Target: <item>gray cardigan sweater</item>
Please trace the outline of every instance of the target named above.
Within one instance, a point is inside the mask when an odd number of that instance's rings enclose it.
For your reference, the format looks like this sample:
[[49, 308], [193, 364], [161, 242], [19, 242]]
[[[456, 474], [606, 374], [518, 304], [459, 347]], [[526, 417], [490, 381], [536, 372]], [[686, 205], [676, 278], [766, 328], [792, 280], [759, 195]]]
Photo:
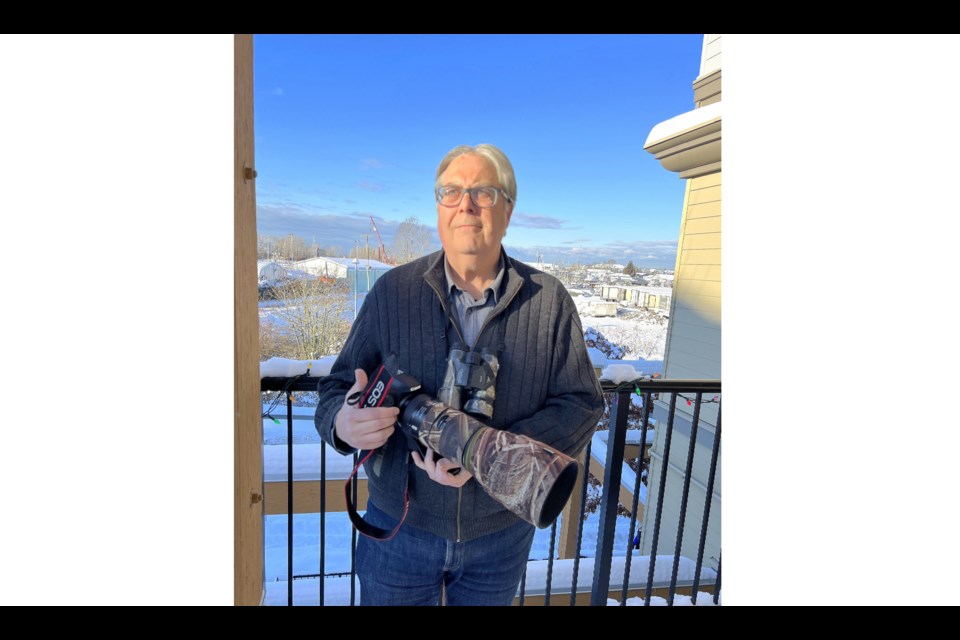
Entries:
[[[586, 445], [604, 409], [601, 390], [585, 346], [579, 317], [571, 297], [556, 278], [512, 259], [505, 255], [505, 270], [502, 294], [479, 335], [475, 346], [496, 349], [500, 364], [493, 417], [487, 424], [534, 438], [575, 457]], [[421, 382], [423, 391], [435, 397], [443, 381], [449, 344], [459, 342], [457, 326], [449, 320], [442, 250], [393, 269], [382, 276], [370, 291], [329, 376], [318, 382], [319, 400], [314, 424], [322, 438], [343, 454], [353, 450], [338, 448], [330, 436], [335, 417], [354, 378], [353, 370], [360, 367], [370, 374], [391, 353], [397, 353], [400, 367]], [[409, 486], [410, 506], [406, 524], [452, 540], [465, 541], [504, 529], [519, 519], [484, 492], [473, 479], [459, 489], [439, 485], [413, 464], [405, 439], [399, 430], [365, 463], [370, 498], [382, 510], [399, 520], [402, 515], [404, 488]]]

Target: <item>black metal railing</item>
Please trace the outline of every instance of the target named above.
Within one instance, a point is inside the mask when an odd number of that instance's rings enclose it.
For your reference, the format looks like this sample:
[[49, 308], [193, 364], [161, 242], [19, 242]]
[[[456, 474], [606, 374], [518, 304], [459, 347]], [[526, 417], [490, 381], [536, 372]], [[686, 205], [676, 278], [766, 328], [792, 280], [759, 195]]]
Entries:
[[[566, 593], [559, 604], [583, 604], [587, 594], [591, 605], [606, 605], [612, 592], [618, 594], [621, 607], [629, 597], [641, 596], [648, 606], [657, 595], [672, 606], [680, 590], [687, 591], [695, 604], [700, 590], [711, 592], [715, 604], [720, 591], [719, 511], [713, 500], [720, 457], [720, 380], [649, 380], [645, 379], [619, 385], [601, 383], [610, 404], [610, 418], [599, 426], [597, 434], [608, 430], [604, 452], [590, 440], [583, 457], [585, 469], [578, 492], [579, 512], [562, 525], [568, 530], [576, 523], [576, 544], [571, 558], [557, 558], [557, 522], [549, 530], [549, 550], [544, 573], [538, 566], [536, 584], [528, 574], [537, 562], [530, 562], [521, 582], [517, 604], [525, 606], [540, 598], [545, 606], [557, 602], [556, 594]], [[319, 501], [303, 513], [319, 511], [319, 571], [294, 573], [294, 420], [313, 421], [312, 415], [294, 416], [291, 394], [316, 390], [317, 378], [262, 378], [261, 391], [277, 391], [286, 395], [286, 414], [272, 417], [286, 419], [286, 455], [287, 579], [285, 604], [330, 604], [325, 578], [346, 577], [346, 571], [327, 573], [326, 557], [328, 500], [327, 444], [320, 442]], [[584, 547], [591, 459], [595, 469], [602, 467], [600, 483], [596, 545], [592, 558], [593, 565], [589, 595], [579, 587], [581, 566], [592, 559]], [[349, 600], [342, 592], [336, 603], [356, 605], [356, 531], [351, 528]], [[318, 579], [317, 599], [295, 598], [294, 581]], [[636, 469], [626, 505], [621, 503], [623, 474], [631, 461]], [[689, 518], [691, 485], [700, 487], [703, 508]], [[640, 435], [637, 457], [625, 456], [629, 432]], [[615, 548], [618, 521], [628, 529], [625, 548]], [[676, 433], [688, 439], [685, 457], [672, 450]], [[665, 536], [671, 540], [673, 555], [658, 555]], [[620, 568], [622, 559], [622, 581], [611, 587], [611, 574]], [[342, 495], [344, 479], [337, 479], [330, 495]], [[644, 572], [642, 566], [632, 573], [635, 563], [645, 563], [646, 580], [632, 578]], [[358, 497], [358, 482], [355, 476], [351, 489], [354, 505]], [[715, 404], [717, 410], [705, 419], [702, 407]], [[690, 410], [678, 411], [678, 398], [685, 400]], [[651, 428], [657, 431], [655, 445], [648, 445]], [[647, 524], [637, 534], [641, 512]], [[647, 446], [651, 448], [650, 465], [645, 462]], [[667, 573], [656, 571], [658, 565], [670, 567]], [[558, 573], [562, 573], [561, 584], [553, 584]], [[708, 548], [716, 554], [705, 558]], [[637, 395], [639, 408], [631, 401]]]

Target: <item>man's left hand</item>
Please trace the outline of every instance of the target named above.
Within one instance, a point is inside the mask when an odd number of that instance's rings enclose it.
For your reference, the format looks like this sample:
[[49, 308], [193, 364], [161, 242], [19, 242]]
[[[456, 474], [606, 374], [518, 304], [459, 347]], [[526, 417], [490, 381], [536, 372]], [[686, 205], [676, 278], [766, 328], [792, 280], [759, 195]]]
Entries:
[[[414, 463], [421, 469], [425, 471], [431, 479], [440, 484], [456, 488], [462, 487], [466, 482], [472, 478], [472, 474], [467, 471], [460, 466], [445, 458], [435, 460], [433, 450], [427, 448], [426, 457], [422, 459], [418, 452], [411, 452]], [[455, 475], [450, 472], [459, 469], [459, 473]]]

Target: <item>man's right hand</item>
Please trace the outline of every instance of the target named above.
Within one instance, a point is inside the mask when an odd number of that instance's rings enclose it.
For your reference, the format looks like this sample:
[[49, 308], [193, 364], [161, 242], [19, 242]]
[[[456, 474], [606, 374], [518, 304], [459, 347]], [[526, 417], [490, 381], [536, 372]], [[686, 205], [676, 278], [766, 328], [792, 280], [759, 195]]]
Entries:
[[347, 393], [342, 406], [335, 418], [334, 422], [336, 437], [355, 449], [372, 450], [382, 446], [392, 434], [400, 411], [397, 407], [380, 407], [360, 408], [360, 405], [348, 405], [346, 399], [356, 392], [362, 392], [367, 384], [367, 375], [363, 369], [355, 369], [355, 383]]

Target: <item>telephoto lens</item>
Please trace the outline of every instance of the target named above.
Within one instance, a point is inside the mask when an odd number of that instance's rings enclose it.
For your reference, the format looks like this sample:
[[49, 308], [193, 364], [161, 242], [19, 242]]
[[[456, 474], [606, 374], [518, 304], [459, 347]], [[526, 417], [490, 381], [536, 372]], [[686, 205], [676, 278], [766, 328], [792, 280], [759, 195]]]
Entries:
[[400, 403], [400, 427], [422, 444], [467, 469], [482, 488], [493, 498], [522, 519], [540, 528], [550, 526], [556, 519], [569, 499], [578, 475], [578, 464], [573, 458], [542, 443], [525, 436], [486, 426], [466, 413], [453, 409], [423, 393], [406, 396]]
[[[396, 355], [392, 354], [369, 376], [367, 387], [352, 400], [362, 407], [397, 406], [401, 410], [397, 423], [413, 452], [425, 447], [467, 469], [482, 488], [493, 498], [522, 519], [544, 529], [554, 522], [569, 499], [577, 479], [579, 464], [572, 458], [543, 443], [519, 434], [486, 426], [468, 413], [455, 409], [423, 392], [419, 380], [399, 369]], [[473, 360], [459, 355], [452, 362], [462, 361], [450, 371], [460, 373], [465, 384], [456, 386], [486, 393], [480, 403], [493, 399], [493, 384], [498, 364], [492, 354], [481, 354], [481, 360]]]

